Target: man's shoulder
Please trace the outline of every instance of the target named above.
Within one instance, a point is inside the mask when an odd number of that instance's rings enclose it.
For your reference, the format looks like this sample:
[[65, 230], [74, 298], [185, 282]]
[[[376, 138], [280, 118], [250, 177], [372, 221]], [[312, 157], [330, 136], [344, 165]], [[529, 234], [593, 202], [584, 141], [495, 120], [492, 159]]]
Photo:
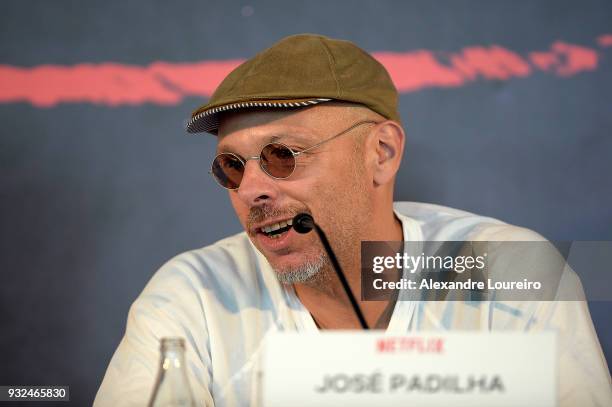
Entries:
[[420, 230], [422, 240], [472, 240], [505, 241], [539, 241], [545, 239], [535, 231], [522, 227], [509, 224], [493, 217], [480, 215], [463, 210], [430, 203], [414, 202], [395, 202], [394, 207], [396, 212], [411, 220], [417, 224]]
[[181, 282], [190, 286], [214, 284], [233, 284], [243, 280], [261, 266], [256, 251], [245, 232], [241, 232], [200, 248], [187, 251], [177, 255], [166, 262], [152, 277], [147, 288], [167, 286], [171, 282]]
[[168, 263], [188, 263], [198, 267], [210, 262], [232, 263], [245, 256], [253, 254], [254, 249], [245, 231], [224, 238], [206, 246], [186, 251], [177, 255], [169, 260]]

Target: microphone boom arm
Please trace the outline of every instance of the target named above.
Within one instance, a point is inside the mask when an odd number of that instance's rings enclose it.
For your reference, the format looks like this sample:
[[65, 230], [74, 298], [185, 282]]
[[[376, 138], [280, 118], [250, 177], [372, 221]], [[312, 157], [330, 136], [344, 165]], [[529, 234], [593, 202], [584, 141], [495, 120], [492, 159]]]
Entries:
[[361, 325], [362, 329], [368, 330], [369, 328], [355, 297], [352, 292], [335, 254], [323, 230], [315, 223], [313, 218], [309, 214], [302, 213], [295, 216], [293, 220], [293, 228], [299, 233], [307, 233], [314, 228], [334, 268], [345, 291], [348, 297], [352, 307]]

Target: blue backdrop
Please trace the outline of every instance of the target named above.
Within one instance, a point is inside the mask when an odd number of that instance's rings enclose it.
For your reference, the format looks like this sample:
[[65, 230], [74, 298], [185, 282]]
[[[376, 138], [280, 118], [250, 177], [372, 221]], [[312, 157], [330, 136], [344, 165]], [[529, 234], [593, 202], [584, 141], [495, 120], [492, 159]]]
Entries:
[[[400, 107], [408, 139], [395, 199], [425, 201], [456, 207], [534, 229], [552, 240], [612, 240], [612, 191], [609, 178], [612, 173], [612, 50], [607, 35], [612, 34], [612, 2], [406, 1], [212, 2], [191, 0], [178, 2], [3, 1], [0, 7], [0, 64], [15, 68], [109, 62], [144, 67], [156, 61], [182, 63], [244, 59], [290, 33], [311, 32], [352, 40], [370, 52], [433, 52], [442, 62], [444, 55], [472, 47], [497, 45], [518, 54], [533, 67], [528, 75], [494, 79], [481, 75], [457, 86], [426, 86], [401, 92]], [[0, 88], [0, 121], [2, 125], [0, 152], [0, 270], [3, 278], [0, 287], [0, 384], [70, 384], [73, 405], [90, 405], [110, 358], [123, 333], [128, 308], [153, 273], [164, 261], [183, 251], [205, 245], [240, 230], [226, 195], [206, 173], [216, 144], [212, 135], [186, 136], [183, 129], [190, 112], [206, 98], [192, 95], [165, 105], [151, 101], [112, 104], [83, 99], [79, 102], [60, 101], [45, 108], [26, 98], [12, 99]], [[549, 50], [557, 41], [590, 49], [597, 54], [596, 64], [564, 75], [528, 57], [532, 52]], [[609, 302], [590, 303], [600, 339], [609, 357], [612, 351], [611, 306]], [[42, 92], [53, 86], [51, 75], [33, 88]], [[569, 56], [558, 56], [557, 66], [569, 63]]]

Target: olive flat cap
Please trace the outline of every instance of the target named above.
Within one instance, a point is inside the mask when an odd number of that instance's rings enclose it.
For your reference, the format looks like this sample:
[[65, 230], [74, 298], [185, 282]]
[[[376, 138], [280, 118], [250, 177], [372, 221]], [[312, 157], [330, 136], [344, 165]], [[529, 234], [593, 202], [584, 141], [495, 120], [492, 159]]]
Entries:
[[290, 109], [308, 106], [332, 100], [362, 104], [386, 118], [400, 122], [397, 91], [386, 69], [369, 54], [349, 41], [333, 39], [324, 36], [311, 34], [300, 34], [287, 37], [238, 66], [223, 80], [207, 103], [194, 111], [187, 127], [188, 133], [208, 132], [216, 135], [219, 125], [219, 115], [224, 112], [253, 108]]

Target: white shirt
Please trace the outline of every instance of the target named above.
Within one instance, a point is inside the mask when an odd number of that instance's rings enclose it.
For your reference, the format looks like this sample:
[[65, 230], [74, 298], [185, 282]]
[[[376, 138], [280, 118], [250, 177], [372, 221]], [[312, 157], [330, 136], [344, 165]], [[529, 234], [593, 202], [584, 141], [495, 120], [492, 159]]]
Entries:
[[[319, 332], [312, 317], [291, 288], [279, 284], [267, 260], [252, 244], [244, 231], [206, 247], [181, 254], [168, 262], [157, 271], [130, 309], [126, 332], [110, 363], [94, 403], [98, 407], [145, 406], [148, 400], [157, 374], [159, 361], [159, 342], [162, 337], [179, 336], [186, 339], [186, 362], [193, 394], [202, 404], [220, 406], [250, 406], [257, 397], [254, 382], [255, 368], [267, 334], [277, 331]], [[386, 332], [397, 333], [424, 331], [466, 330], [495, 331], [555, 330], [558, 334], [557, 364], [559, 373], [559, 401], [561, 406], [612, 406], [612, 390], [609, 373], [585, 301], [510, 303], [485, 302], [477, 303], [449, 302], [397, 301]], [[450, 208], [430, 204], [403, 202], [395, 204], [395, 212], [402, 223], [404, 241], [482, 240], [486, 241], [543, 240], [541, 236], [529, 230], [509, 225], [497, 220]], [[575, 277], [574, 289], [583, 295], [579, 280]]]

